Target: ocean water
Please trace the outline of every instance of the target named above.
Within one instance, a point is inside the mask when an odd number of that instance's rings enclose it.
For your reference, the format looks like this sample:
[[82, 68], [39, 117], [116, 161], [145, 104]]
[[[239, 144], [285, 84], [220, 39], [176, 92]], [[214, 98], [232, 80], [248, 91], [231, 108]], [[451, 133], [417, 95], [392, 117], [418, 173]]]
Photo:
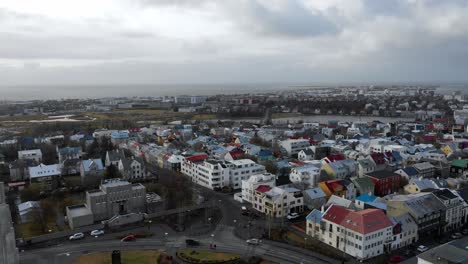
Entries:
[[[241, 94], [271, 92], [275, 92], [317, 87], [333, 87], [344, 84], [308, 84], [300, 83], [296, 84], [286, 83], [252, 83], [248, 84], [156, 84], [152, 85], [148, 84], [120, 85], [85, 85], [23, 86], [0, 86], [0, 100], [21, 100], [44, 99], [83, 98], [121, 97], [144, 96], [151, 96], [155, 97], [164, 96], [189, 95], [206, 95], [229, 94]], [[437, 90], [438, 93], [445, 94], [449, 94], [456, 91], [461, 91], [468, 95], [468, 84], [454, 84], [452, 85], [441, 85]], [[351, 86], [355, 84], [348, 84]]]

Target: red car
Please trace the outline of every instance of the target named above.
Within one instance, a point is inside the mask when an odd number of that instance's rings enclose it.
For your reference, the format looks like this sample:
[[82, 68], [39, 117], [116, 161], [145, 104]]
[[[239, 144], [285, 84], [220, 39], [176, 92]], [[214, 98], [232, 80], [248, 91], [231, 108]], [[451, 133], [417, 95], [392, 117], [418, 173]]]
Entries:
[[403, 257], [398, 255], [396, 255], [392, 256], [389, 260], [389, 263], [399, 263], [403, 261], [404, 259]]
[[122, 242], [127, 242], [134, 241], [136, 240], [136, 236], [132, 234], [131, 234], [129, 235], [128, 235], [121, 239]]

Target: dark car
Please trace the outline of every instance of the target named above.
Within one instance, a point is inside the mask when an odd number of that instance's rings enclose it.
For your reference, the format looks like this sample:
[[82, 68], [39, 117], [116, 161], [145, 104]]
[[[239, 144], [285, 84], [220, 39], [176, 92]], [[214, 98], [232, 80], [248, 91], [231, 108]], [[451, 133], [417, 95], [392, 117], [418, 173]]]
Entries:
[[136, 236], [132, 234], [128, 235], [121, 239], [122, 242], [127, 242], [136, 241]]
[[186, 239], [186, 241], [185, 241], [187, 246], [199, 246], [200, 244], [200, 242], [192, 239]]

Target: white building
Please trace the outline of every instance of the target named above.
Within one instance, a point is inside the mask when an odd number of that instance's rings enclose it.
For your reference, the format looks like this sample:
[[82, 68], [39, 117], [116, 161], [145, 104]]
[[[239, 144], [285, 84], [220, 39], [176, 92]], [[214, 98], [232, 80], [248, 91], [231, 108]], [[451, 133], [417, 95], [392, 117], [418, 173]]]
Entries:
[[242, 180], [242, 200], [248, 202], [248, 203], [253, 204], [254, 201], [255, 191], [259, 186], [264, 186], [275, 187], [276, 185], [276, 179], [275, 175], [268, 173], [264, 173], [262, 174], [258, 174], [250, 176], [250, 178], [246, 180]]
[[261, 186], [256, 189], [255, 194], [253, 206], [256, 210], [263, 213], [268, 216], [278, 218], [285, 217], [289, 214], [294, 212], [298, 213], [302, 213], [304, 209], [303, 199], [303, 195], [301, 191], [297, 189], [286, 186], [271, 187], [265, 186]]
[[393, 238], [392, 230], [393, 224], [381, 209], [367, 209], [360, 211], [353, 211], [337, 205], [332, 205], [325, 211], [321, 220], [320, 228], [321, 232], [320, 237], [323, 242], [358, 259], [363, 260], [368, 259], [383, 254]]
[[60, 165], [58, 164], [48, 165], [41, 164], [33, 167], [29, 167], [30, 181], [32, 183], [40, 183], [43, 190], [50, 191], [56, 188], [58, 184], [58, 178], [61, 174]]
[[309, 140], [305, 139], [286, 139], [288, 140], [280, 141], [280, 146], [284, 148], [289, 156], [295, 155], [299, 153], [300, 151], [305, 149], [309, 147], [311, 145], [310, 144]]
[[242, 186], [242, 181], [247, 180], [253, 175], [266, 173], [265, 168], [263, 165], [258, 164], [253, 161], [249, 159], [241, 159], [239, 160], [233, 160], [226, 163], [229, 168], [230, 182], [230, 186], [235, 189], [240, 189]]
[[33, 160], [39, 163], [42, 161], [42, 153], [40, 149], [31, 149], [33, 150], [28, 150], [18, 151], [18, 159], [25, 160]]
[[317, 160], [317, 163], [310, 163], [306, 165], [292, 168], [290, 173], [289, 178], [292, 183], [303, 183], [307, 184], [308, 187], [316, 187], [318, 183], [320, 176], [321, 166], [321, 162]]

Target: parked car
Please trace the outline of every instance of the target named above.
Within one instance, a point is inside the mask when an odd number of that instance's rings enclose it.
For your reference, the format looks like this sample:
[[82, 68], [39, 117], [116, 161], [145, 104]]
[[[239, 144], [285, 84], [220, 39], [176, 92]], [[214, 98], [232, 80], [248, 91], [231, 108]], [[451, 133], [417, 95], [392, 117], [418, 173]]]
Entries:
[[417, 251], [422, 252], [424, 252], [428, 250], [429, 248], [423, 245], [419, 245], [417, 248]]
[[287, 215], [287, 219], [290, 220], [292, 220], [298, 218], [300, 215], [297, 213], [291, 213]]
[[136, 236], [132, 234], [130, 234], [121, 239], [122, 242], [127, 242], [136, 241]]
[[82, 233], [76, 233], [71, 236], [69, 238], [70, 241], [82, 239], [84, 238], [84, 234]]
[[104, 231], [102, 230], [94, 230], [90, 232], [90, 235], [93, 236], [97, 236], [104, 235]]
[[391, 257], [390, 256], [389, 263], [399, 263], [403, 261], [404, 259], [404, 257], [397, 255], [395, 255]]
[[185, 241], [187, 246], [199, 246], [200, 244], [200, 242], [192, 239], [186, 239], [186, 241]]
[[462, 234], [457, 232], [457, 233], [452, 234], [451, 237], [453, 239], [459, 239], [463, 237], [463, 235]]
[[246, 240], [246, 243], [252, 245], [259, 245], [261, 241], [261, 240], [254, 238]]

